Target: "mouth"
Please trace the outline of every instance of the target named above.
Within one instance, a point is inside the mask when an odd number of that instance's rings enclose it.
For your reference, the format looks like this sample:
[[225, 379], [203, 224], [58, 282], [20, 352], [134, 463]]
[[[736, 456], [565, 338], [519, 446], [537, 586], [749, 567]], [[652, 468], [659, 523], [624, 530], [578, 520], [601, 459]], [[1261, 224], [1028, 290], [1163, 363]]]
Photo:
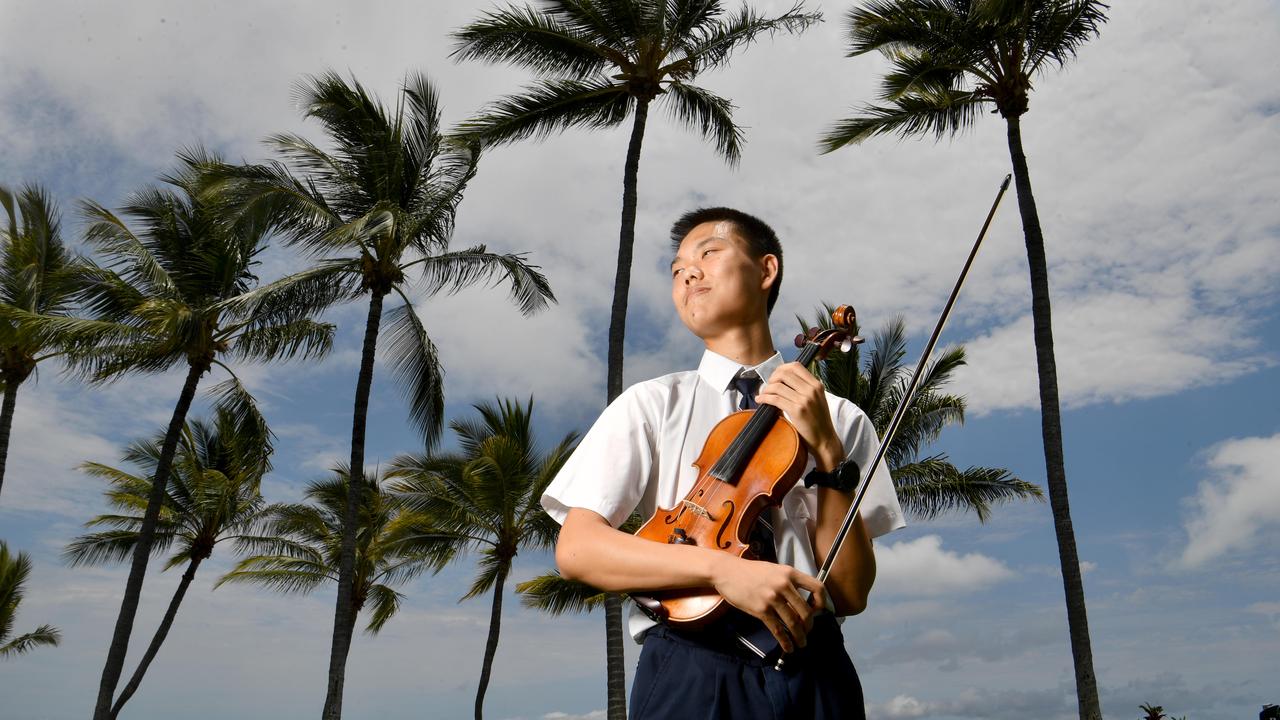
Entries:
[[706, 286], [697, 286], [690, 289], [686, 292], [685, 299], [686, 304], [693, 298], [704, 293], [709, 292], [710, 288]]

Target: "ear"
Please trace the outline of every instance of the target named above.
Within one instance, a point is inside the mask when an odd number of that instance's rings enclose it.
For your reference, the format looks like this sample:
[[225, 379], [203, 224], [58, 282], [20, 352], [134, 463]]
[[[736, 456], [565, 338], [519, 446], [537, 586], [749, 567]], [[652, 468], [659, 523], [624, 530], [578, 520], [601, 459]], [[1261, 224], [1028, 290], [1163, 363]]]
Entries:
[[758, 260], [762, 274], [761, 277], [761, 289], [767, 292], [777, 280], [779, 263], [777, 257], [772, 254], [766, 254]]

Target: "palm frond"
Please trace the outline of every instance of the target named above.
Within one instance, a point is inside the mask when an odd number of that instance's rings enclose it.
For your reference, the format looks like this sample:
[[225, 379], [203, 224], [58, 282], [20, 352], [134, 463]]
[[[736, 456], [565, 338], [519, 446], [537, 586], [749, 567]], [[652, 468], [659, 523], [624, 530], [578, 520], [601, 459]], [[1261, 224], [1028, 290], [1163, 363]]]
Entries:
[[894, 469], [894, 478], [899, 498], [905, 510], [925, 519], [932, 519], [948, 511], [967, 510], [974, 512], [982, 523], [989, 518], [991, 504], [1019, 499], [1033, 499], [1043, 501], [1043, 494], [1039, 487], [1016, 478], [1007, 469], [974, 467], [961, 470], [952, 465], [944, 455], [936, 455]]
[[555, 302], [555, 297], [545, 276], [539, 271], [541, 267], [527, 263], [524, 254], [501, 254], [489, 252], [483, 244], [469, 248], [425, 257], [419, 261], [422, 280], [418, 287], [429, 296], [442, 291], [454, 293], [477, 282], [490, 281], [496, 283], [505, 279], [510, 285], [510, 298], [525, 316], [544, 309], [548, 302]]
[[442, 431], [444, 414], [444, 395], [443, 370], [434, 344], [409, 300], [401, 293], [404, 303], [388, 313], [387, 344], [385, 351], [393, 372], [409, 390], [410, 419], [419, 430], [428, 449], [434, 448]]
[[360, 262], [347, 258], [321, 260], [311, 267], [213, 305], [214, 309], [238, 318], [246, 318], [246, 326], [273, 324], [307, 318], [335, 304], [348, 301], [360, 296]]
[[515, 589], [521, 596], [521, 603], [526, 607], [542, 610], [555, 615], [560, 615], [566, 612], [588, 612], [602, 605], [607, 594], [584, 583], [568, 580], [553, 571], [542, 574], [528, 581], [518, 583]]
[[733, 103], [702, 88], [676, 81], [667, 86], [666, 103], [678, 120], [687, 127], [700, 133], [705, 139], [714, 143], [717, 151], [734, 167], [740, 159], [743, 139], [743, 130], [732, 121]]
[[479, 570], [469, 590], [458, 600], [461, 602], [484, 594], [493, 589], [500, 576], [508, 573], [510, 569], [511, 559], [504, 557], [493, 548], [484, 548], [480, 553], [480, 558], [477, 564]]
[[23, 654], [41, 645], [57, 646], [61, 640], [60, 630], [50, 625], [42, 625], [32, 632], [19, 636], [0, 646], [0, 658]]
[[886, 134], [897, 134], [902, 137], [931, 133], [938, 139], [958, 133], [971, 127], [977, 119], [981, 105], [990, 100], [972, 91], [935, 91], [904, 96], [889, 105], [863, 107], [859, 116], [840, 121], [822, 136], [818, 145], [822, 153], [828, 153], [849, 144], [857, 144], [877, 135]]
[[[123, 562], [131, 558], [139, 536], [139, 531], [136, 527], [128, 530], [115, 530], [88, 534], [73, 539], [62, 552], [63, 560], [73, 567]], [[173, 543], [175, 538], [173, 532], [156, 532], [151, 552], [152, 557], [164, 554]]]
[[335, 325], [304, 318], [273, 325], [261, 325], [244, 330], [236, 336], [230, 350], [231, 356], [244, 360], [272, 361], [299, 358], [305, 360], [322, 358], [331, 350]]
[[599, 129], [617, 126], [629, 116], [634, 101], [624, 85], [600, 79], [577, 80], [556, 79], [541, 81], [525, 89], [521, 94], [505, 97], [484, 107], [479, 115], [460, 124], [454, 132], [463, 137], [477, 140], [484, 146], [513, 142], [532, 137], [542, 139], [555, 132], [573, 127]]
[[[88, 225], [85, 231], [85, 240], [101, 252], [112, 258], [123, 268], [125, 277], [147, 295], [174, 295], [177, 291], [176, 283], [154, 254], [153, 249], [141, 239], [112, 211], [92, 200], [82, 202], [82, 214]], [[137, 214], [155, 223], [176, 222], [171, 205], [180, 202], [171, 195], [154, 191], [144, 191], [135, 196], [133, 208]]]
[[974, 61], [993, 38], [994, 25], [969, 10], [978, 3], [954, 3], [947, 0], [870, 0], [850, 10], [846, 16], [850, 57], [877, 50], [889, 54], [907, 51], [949, 57], [958, 62], [964, 57]]
[[701, 71], [724, 65], [735, 50], [750, 44], [763, 35], [772, 36], [779, 32], [797, 34], [822, 20], [821, 12], [804, 12], [802, 2], [798, 2], [783, 14], [770, 18], [763, 17], [745, 4], [736, 15], [696, 29], [682, 60], [665, 67], [664, 71], [677, 79], [691, 77]]
[[1029, 78], [1042, 71], [1047, 63], [1055, 64], [1060, 68], [1076, 56], [1084, 43], [1099, 36], [1102, 24], [1106, 22], [1107, 5], [1096, 0], [1060, 0], [1039, 4], [1027, 29], [1026, 41], [1028, 49], [1024, 63], [1024, 72]]
[[370, 589], [366, 602], [372, 601], [372, 614], [365, 631], [371, 634], [376, 634], [383, 628], [388, 620], [398, 611], [405, 596], [397, 592], [388, 586], [380, 584], [375, 584]]
[[219, 443], [225, 443], [228, 450], [235, 454], [239, 463], [248, 467], [250, 472], [260, 477], [272, 469], [270, 457], [274, 450], [272, 442], [275, 436], [258, 408], [256, 400], [239, 379], [234, 375], [209, 389], [206, 394], [212, 398], [219, 428]]
[[214, 585], [215, 589], [227, 583], [253, 584], [284, 593], [308, 593], [328, 581], [336, 580], [336, 569], [332, 569], [322, 564], [303, 559], [286, 556], [254, 556], [240, 561], [233, 570], [223, 575]]
[[526, 67], [538, 73], [559, 75], [581, 80], [605, 68], [610, 61], [601, 47], [586, 40], [566, 21], [549, 12], [539, 12], [530, 7], [512, 7], [486, 12], [477, 20], [452, 33], [456, 46], [450, 56], [458, 61], [475, 60], [491, 63], [506, 62]]
[[[275, 161], [260, 164], [235, 166], [224, 165], [208, 173], [207, 183], [218, 188], [244, 213], [262, 213], [272, 218], [274, 227], [281, 231], [288, 242], [301, 245], [315, 252], [326, 252], [333, 249], [324, 234], [326, 229], [344, 224], [344, 219], [335, 208], [331, 207], [315, 180], [296, 178], [285, 164]], [[288, 157], [291, 152], [300, 152], [304, 158], [309, 156], [303, 151], [313, 149], [317, 156], [312, 163], [319, 166], [337, 162], [303, 139], [290, 135], [278, 135], [267, 140]], [[293, 158], [305, 166], [307, 160], [298, 160], [296, 153]]]

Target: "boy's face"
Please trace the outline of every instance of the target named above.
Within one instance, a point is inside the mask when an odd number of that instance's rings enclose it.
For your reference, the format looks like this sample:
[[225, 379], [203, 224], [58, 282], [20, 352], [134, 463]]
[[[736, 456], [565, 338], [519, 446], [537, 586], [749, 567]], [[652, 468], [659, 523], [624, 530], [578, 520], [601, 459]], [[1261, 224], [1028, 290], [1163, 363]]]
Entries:
[[755, 323], [766, 317], [768, 290], [776, 276], [776, 257], [770, 254], [757, 259], [749, 252], [747, 243], [738, 233], [734, 224], [728, 221], [716, 221], [698, 224], [684, 238], [672, 263], [672, 301], [683, 323], [698, 337], [706, 339], [732, 328]]

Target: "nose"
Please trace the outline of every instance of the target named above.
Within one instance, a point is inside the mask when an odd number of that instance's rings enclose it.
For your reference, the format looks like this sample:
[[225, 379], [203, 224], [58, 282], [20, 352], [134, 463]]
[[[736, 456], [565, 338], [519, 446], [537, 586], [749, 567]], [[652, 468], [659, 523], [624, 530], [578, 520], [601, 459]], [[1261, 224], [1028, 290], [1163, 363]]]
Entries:
[[683, 274], [685, 283], [687, 285], [702, 278], [702, 272], [696, 265], [692, 265], [686, 268]]

